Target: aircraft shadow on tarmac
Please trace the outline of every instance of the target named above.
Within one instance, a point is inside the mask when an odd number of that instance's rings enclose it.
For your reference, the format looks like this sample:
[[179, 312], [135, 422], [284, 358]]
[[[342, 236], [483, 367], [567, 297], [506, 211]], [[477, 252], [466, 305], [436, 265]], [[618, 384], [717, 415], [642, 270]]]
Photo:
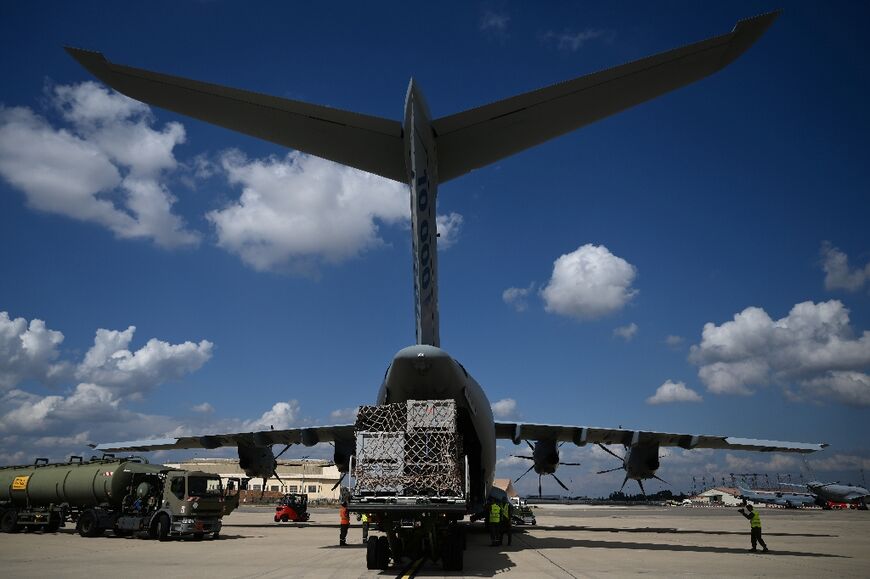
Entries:
[[[696, 545], [681, 545], [658, 543], [577, 539], [573, 538], [540, 538], [526, 535], [518, 539], [523, 548], [543, 549], [576, 548], [580, 547], [595, 548], [645, 550], [687, 552], [733, 554], [746, 554], [749, 549], [743, 548]], [[774, 548], [767, 556], [791, 556], [829, 558], [852, 558], [847, 556], [827, 553], [806, 552], [789, 550], [778, 550]]]
[[[710, 530], [700, 530], [688, 529], [647, 527], [641, 528], [621, 528], [578, 526], [572, 526], [555, 526], [535, 527], [536, 532], [545, 531], [573, 531], [625, 533], [647, 533], [670, 534], [693, 534], [716, 535], [746, 535], [746, 531]], [[765, 531], [763, 536], [796, 537], [812, 537], [817, 538], [838, 537], [838, 535], [827, 534], [807, 533], [772, 532]]]

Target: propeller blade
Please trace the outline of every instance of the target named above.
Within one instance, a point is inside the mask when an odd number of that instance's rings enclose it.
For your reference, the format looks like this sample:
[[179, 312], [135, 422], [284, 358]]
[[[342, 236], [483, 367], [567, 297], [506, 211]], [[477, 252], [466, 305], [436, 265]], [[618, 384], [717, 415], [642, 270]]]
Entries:
[[285, 446], [285, 447], [282, 451], [275, 456], [275, 458], [276, 460], [286, 452], [292, 445], [293, 444], [289, 444]]
[[510, 456], [518, 458], [526, 459], [530, 460], [534, 460], [534, 458], [529, 456], [519, 455], [510, 455]]
[[601, 443], [597, 443], [598, 446], [605, 451], [615, 457], [622, 461], [624, 461], [624, 457], [620, 456]]
[[348, 472], [344, 472], [343, 474], [342, 472], [340, 479], [332, 486], [331, 490], [334, 491], [342, 482], [346, 476]]
[[662, 482], [667, 485], [670, 485], [670, 483], [668, 482], [656, 475], [653, 475], [653, 479], [654, 478]]
[[560, 462], [557, 464], [564, 466], [581, 466], [581, 463], [564, 462]]
[[641, 479], [637, 479], [639, 486], [644, 497], [646, 497], [645, 489], [644, 488]]
[[621, 493], [624, 488], [625, 484], [626, 484], [629, 477], [628, 473], [626, 473], [626, 475], [622, 484], [620, 488], [620, 491]]
[[542, 494], [541, 481], [542, 477], [539, 473], [539, 498], [542, 498]]
[[623, 470], [624, 467], [620, 466], [620, 467], [613, 468], [608, 470], [599, 471], [595, 474], [603, 474], [620, 470]]
[[281, 483], [283, 486], [283, 481], [280, 477], [277, 472], [277, 469], [275, 469], [274, 471], [273, 469], [273, 474]]
[[524, 476], [534, 468], [534, 463], [533, 465], [528, 468], [530, 469], [528, 469], [514, 481], [515, 483], [517, 482]]
[[551, 473], [551, 475], [562, 488], [570, 493], [570, 489], [553, 473]]
[[268, 478], [264, 476], [263, 479], [263, 483], [260, 498], [262, 500], [264, 496], [266, 488], [267, 479]]
[[526, 440], [525, 439], [526, 444], [530, 447], [530, 448], [534, 453], [534, 447], [530, 441]]

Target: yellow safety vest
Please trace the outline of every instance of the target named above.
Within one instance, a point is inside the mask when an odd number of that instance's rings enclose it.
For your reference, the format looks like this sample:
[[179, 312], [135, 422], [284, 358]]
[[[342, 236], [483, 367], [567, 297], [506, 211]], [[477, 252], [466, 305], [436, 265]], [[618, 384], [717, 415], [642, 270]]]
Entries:
[[753, 511], [750, 522], [751, 528], [761, 528], [761, 522], [760, 515], [757, 511]]
[[505, 522], [510, 522], [509, 512], [509, 508], [510, 508], [508, 504], [504, 504], [501, 508], [501, 512], [502, 520]]
[[361, 517], [361, 522], [363, 523], [367, 523], [368, 521], [368, 515], [366, 514], [362, 514]]
[[497, 523], [500, 521], [501, 509], [497, 503], [493, 503], [490, 508], [489, 521], [491, 523]]

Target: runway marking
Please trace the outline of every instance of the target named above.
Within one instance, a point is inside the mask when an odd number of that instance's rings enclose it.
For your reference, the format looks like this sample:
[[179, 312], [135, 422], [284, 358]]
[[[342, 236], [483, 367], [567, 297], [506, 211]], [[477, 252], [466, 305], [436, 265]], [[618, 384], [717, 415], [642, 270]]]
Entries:
[[531, 550], [564, 572], [569, 576], [575, 579], [579, 579], [578, 577], [554, 561], [538, 549], [533, 546], [527, 541], [525, 540], [518, 534], [518, 537], [521, 543]]
[[397, 579], [410, 579], [414, 577], [419, 568], [422, 564], [425, 558], [421, 557], [402, 572], [397, 576]]

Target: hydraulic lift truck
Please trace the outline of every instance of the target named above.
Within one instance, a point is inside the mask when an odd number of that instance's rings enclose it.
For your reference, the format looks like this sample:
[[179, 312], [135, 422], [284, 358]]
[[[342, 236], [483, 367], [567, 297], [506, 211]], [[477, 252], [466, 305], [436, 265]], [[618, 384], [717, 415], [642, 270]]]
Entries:
[[391, 560], [400, 561], [402, 557], [418, 558], [423, 557], [442, 562], [443, 569], [451, 571], [462, 570], [465, 545], [464, 526], [458, 523], [467, 515], [469, 490], [467, 461], [462, 452], [461, 436], [457, 433], [455, 403], [451, 400], [435, 400], [360, 407], [356, 426], [356, 455], [352, 470], [355, 480], [348, 498], [348, 511], [367, 514], [374, 529], [382, 531], [384, 535], [368, 538], [366, 560], [368, 569], [387, 569]]

